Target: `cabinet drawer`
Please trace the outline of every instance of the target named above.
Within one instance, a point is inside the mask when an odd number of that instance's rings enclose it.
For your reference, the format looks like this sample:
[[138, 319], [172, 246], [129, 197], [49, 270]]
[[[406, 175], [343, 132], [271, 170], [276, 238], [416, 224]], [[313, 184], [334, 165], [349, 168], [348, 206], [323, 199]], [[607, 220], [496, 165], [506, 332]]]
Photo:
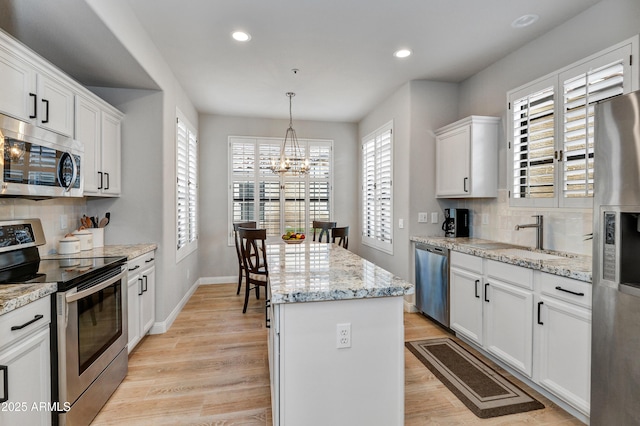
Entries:
[[142, 270], [147, 267], [154, 263], [155, 251], [152, 251], [145, 254], [139, 256], [127, 262], [128, 274], [132, 274]]
[[[0, 348], [10, 345], [44, 325], [49, 324], [51, 320], [50, 313], [50, 296], [47, 296], [1, 316], [0, 317]], [[11, 330], [12, 327], [20, 327], [30, 322], [34, 322], [16, 330]], [[36, 319], [41, 314], [42, 318]]]
[[528, 289], [533, 290], [533, 270], [526, 268], [501, 262], [491, 260], [487, 260], [487, 276], [490, 278], [495, 278], [505, 282], [509, 283]]
[[450, 258], [450, 262], [451, 266], [454, 266], [459, 268], [464, 269], [481, 274], [483, 270], [483, 258], [467, 254], [454, 251], [451, 251]]
[[592, 287], [589, 283], [552, 274], [539, 272], [536, 279], [539, 284], [540, 293], [590, 309], [592, 304]]

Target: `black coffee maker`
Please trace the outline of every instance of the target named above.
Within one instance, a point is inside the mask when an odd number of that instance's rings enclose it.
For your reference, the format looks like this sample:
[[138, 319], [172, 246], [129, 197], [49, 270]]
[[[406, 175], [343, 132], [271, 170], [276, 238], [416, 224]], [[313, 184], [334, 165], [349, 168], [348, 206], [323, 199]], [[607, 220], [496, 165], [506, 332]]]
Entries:
[[445, 237], [469, 237], [469, 209], [464, 209], [448, 208], [444, 210], [445, 220], [441, 228], [445, 231]]

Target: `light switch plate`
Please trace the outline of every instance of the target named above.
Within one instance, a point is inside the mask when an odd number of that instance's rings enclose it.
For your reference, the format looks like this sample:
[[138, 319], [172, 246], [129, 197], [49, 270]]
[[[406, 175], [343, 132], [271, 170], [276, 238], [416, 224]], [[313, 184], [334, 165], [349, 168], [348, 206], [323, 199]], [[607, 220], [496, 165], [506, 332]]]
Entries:
[[400, 229], [403, 229], [404, 227], [404, 221], [403, 219], [399, 219], [398, 225]]
[[432, 212], [431, 215], [431, 223], [436, 224], [434, 223], [438, 223], [438, 212]]
[[418, 215], [418, 222], [421, 223], [427, 223], [428, 221], [428, 213], [424, 212], [419, 212]]

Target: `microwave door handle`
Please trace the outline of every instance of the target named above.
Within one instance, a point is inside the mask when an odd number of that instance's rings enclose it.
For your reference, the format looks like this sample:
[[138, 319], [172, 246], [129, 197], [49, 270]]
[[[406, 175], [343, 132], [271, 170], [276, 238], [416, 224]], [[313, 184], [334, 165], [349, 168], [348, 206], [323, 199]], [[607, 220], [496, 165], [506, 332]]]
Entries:
[[[64, 192], [69, 192], [72, 188], [76, 180], [77, 176], [77, 164], [74, 156], [71, 152], [65, 151], [65, 155], [66, 155], [70, 158], [72, 165], [73, 172], [72, 177], [70, 181], [64, 188]], [[63, 185], [62, 172], [61, 167], [63, 162], [60, 162], [58, 166], [58, 178], [62, 186]]]
[[120, 280], [125, 278], [127, 272], [125, 267], [119, 274], [97, 285], [81, 291], [75, 293], [67, 294], [65, 297], [67, 303], [71, 303], [95, 293], [115, 283]]
[[70, 152], [68, 152], [68, 156], [69, 155], [72, 162], [73, 173], [72, 178], [68, 186], [66, 187], [65, 192], [69, 192], [72, 188], [75, 183], [78, 176], [77, 163], [74, 155]]

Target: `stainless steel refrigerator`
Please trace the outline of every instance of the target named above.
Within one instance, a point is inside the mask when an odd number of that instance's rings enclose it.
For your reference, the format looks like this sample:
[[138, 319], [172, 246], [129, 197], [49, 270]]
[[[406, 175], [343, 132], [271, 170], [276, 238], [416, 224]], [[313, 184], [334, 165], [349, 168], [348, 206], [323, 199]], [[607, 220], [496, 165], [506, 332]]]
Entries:
[[595, 178], [593, 218], [593, 297], [592, 330], [591, 405], [591, 425], [640, 425], [640, 92], [633, 92], [596, 105], [595, 130]]

